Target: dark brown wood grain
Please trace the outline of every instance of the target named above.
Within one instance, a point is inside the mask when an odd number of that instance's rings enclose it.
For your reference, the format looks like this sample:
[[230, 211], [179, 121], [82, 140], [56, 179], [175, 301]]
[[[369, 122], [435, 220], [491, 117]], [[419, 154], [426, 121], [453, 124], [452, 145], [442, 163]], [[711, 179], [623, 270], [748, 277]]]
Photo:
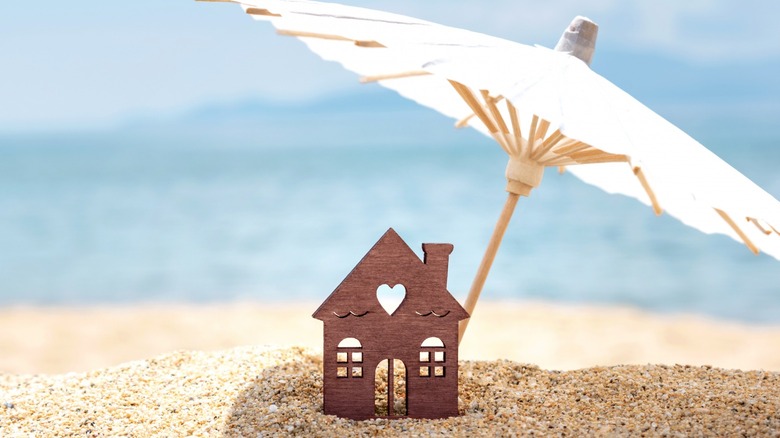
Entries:
[[[377, 365], [386, 358], [391, 365], [394, 359], [402, 361], [406, 370], [406, 416], [416, 418], [441, 418], [458, 415], [458, 322], [470, 316], [447, 290], [449, 254], [454, 250], [452, 244], [423, 244], [425, 258], [423, 262], [391, 227], [378, 241], [351, 272], [314, 313], [313, 317], [324, 322], [323, 365], [323, 405], [325, 413], [359, 420], [375, 418], [375, 382]], [[377, 299], [377, 289], [385, 284], [391, 287], [402, 284], [407, 294], [392, 315], [388, 314]], [[338, 347], [347, 338], [358, 339], [360, 347]], [[427, 338], [438, 338], [444, 346], [422, 347]], [[393, 404], [393, 380], [391, 376], [388, 380], [388, 401]], [[388, 410], [388, 417], [398, 417], [391, 405]]]

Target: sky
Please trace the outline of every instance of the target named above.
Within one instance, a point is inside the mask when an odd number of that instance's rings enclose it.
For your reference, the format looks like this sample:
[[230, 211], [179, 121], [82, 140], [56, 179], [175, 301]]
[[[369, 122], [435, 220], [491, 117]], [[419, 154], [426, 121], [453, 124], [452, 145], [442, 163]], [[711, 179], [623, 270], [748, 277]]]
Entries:
[[[270, 24], [252, 21], [237, 5], [186, 0], [82, 1], [41, 0], [34, 2], [5, 1], [0, 3], [0, 132], [104, 128], [134, 117], [177, 114], [200, 106], [255, 98], [273, 101], [303, 101], [359, 88], [354, 75], [309, 53], [299, 41], [275, 36]], [[490, 34], [525, 43], [552, 47], [569, 21], [576, 15], [586, 15], [601, 25], [593, 68], [608, 77], [611, 71], [619, 78], [620, 64], [643, 57], [660, 61], [629, 73], [635, 83], [653, 82], [659, 90], [667, 82], [675, 81], [674, 75], [658, 75], [659, 63], [673, 62], [699, 72], [731, 71], [777, 69], [780, 64], [780, 28], [775, 22], [780, 12], [780, 3], [754, 0], [640, 0], [628, 2], [621, 0], [556, 0], [543, 2], [527, 0], [424, 0], [350, 0], [345, 3], [386, 10]], [[768, 81], [780, 76], [780, 71], [769, 71], [761, 77]], [[724, 87], [723, 82], [711, 85], [713, 94]]]

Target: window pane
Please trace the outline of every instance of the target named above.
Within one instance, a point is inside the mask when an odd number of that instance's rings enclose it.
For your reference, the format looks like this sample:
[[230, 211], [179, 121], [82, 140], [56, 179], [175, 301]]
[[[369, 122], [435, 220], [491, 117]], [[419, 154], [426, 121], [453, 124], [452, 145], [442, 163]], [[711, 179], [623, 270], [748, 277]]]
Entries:
[[430, 337], [426, 339], [425, 339], [421, 345], [423, 347], [432, 347], [437, 348], [435, 347], [441, 348], [445, 347], [445, 346], [441, 339], [436, 337]]
[[347, 371], [347, 367], [337, 367], [337, 377], [342, 378], [348, 377]]
[[423, 377], [426, 377], [430, 375], [430, 368], [426, 366], [422, 367], [420, 367], [419, 375]]
[[337, 352], [337, 362], [340, 363], [345, 363], [348, 361], [347, 358], [347, 353], [345, 352]]
[[438, 366], [434, 368], [434, 375], [437, 377], [443, 377], [444, 375], [444, 367], [442, 366]]
[[362, 357], [363, 359], [362, 352], [353, 352], [352, 355], [352, 362], [357, 363], [362, 363]]
[[338, 344], [338, 348], [361, 348], [362, 346], [360, 342], [355, 338], [345, 338]]
[[428, 362], [430, 361], [430, 357], [429, 352], [425, 351], [421, 351], [423, 352], [420, 352], [420, 362]]
[[434, 361], [437, 362], [444, 362], [445, 360], [443, 351], [436, 351], [438, 352], [434, 352]]
[[362, 367], [352, 367], [352, 377], [362, 377]]

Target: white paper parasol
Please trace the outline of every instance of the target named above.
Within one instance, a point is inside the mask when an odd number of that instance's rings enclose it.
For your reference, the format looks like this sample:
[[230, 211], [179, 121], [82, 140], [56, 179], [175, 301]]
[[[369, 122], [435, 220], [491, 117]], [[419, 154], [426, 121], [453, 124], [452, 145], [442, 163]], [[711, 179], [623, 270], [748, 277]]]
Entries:
[[745, 244], [754, 254], [762, 251], [780, 260], [780, 202], [696, 141], [588, 67], [595, 40], [595, 27], [587, 28], [589, 21], [576, 18], [556, 50], [529, 46], [482, 34], [394, 14], [337, 4], [292, 0], [215, 0], [237, 3], [253, 18], [271, 22], [280, 34], [299, 38], [315, 53], [361, 75], [361, 82], [377, 82], [403, 96], [458, 120], [456, 127], [471, 126], [493, 137], [509, 156], [506, 173], [508, 197], [464, 307], [472, 313], [519, 196], [526, 196], [540, 184], [545, 167], [565, 168], [584, 181], [611, 193], [628, 195], [652, 207], [656, 214], [664, 212], [703, 232], [725, 234]]

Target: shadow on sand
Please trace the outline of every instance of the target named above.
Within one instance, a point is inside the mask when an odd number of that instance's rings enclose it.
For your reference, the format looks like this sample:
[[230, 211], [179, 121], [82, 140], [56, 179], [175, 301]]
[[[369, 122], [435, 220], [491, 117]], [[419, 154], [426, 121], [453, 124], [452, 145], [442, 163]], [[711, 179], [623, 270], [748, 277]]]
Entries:
[[303, 354], [299, 359], [266, 368], [242, 389], [234, 402], [222, 432], [223, 437], [239, 437], [302, 433], [316, 424], [315, 418], [322, 417], [322, 359], [318, 356]]
[[[235, 400], [222, 430], [222, 436], [230, 438], [285, 435], [321, 435], [326, 431], [338, 430], [344, 427], [375, 427], [379, 430], [386, 428], [404, 430], [403, 422], [434, 423], [440, 420], [424, 420], [376, 418], [372, 420], [358, 421], [322, 414], [322, 356], [303, 353], [286, 362], [266, 368], [242, 389]], [[377, 373], [376, 394], [377, 417], [385, 416], [387, 412], [387, 374]], [[405, 409], [404, 393], [396, 401], [396, 408]], [[400, 371], [396, 369], [396, 379], [401, 379]]]

